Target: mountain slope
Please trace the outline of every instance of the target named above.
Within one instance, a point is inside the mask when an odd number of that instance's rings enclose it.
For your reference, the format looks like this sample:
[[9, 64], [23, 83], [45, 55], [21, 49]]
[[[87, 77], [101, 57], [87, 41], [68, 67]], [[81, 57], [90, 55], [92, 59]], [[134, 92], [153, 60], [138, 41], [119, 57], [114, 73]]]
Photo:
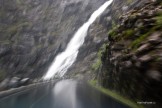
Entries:
[[7, 77], [9, 78], [16, 77], [21, 77], [38, 78], [42, 77], [48, 69], [54, 58], [58, 53], [64, 50], [67, 44], [72, 37], [75, 32], [88, 18], [92, 12], [96, 10], [99, 6], [105, 2], [105, 0], [67, 0], [16, 0], [0, 0], [0, 81]]

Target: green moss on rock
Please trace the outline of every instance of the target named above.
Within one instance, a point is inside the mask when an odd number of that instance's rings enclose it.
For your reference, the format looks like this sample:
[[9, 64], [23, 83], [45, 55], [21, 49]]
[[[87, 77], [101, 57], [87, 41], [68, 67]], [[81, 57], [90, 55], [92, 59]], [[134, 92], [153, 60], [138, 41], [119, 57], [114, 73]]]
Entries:
[[[120, 94], [124, 96], [132, 99], [135, 101], [142, 101], [147, 99], [152, 100], [161, 100], [159, 96], [161, 89], [160, 85], [161, 83], [161, 69], [162, 71], [161, 64], [161, 45], [162, 45], [161, 41], [162, 19], [162, 15], [157, 13], [161, 8], [158, 3], [151, 2], [153, 3], [147, 3], [144, 7], [137, 9], [131, 11], [122, 16], [119, 21], [120, 25], [111, 29], [108, 34], [109, 38], [107, 50], [103, 55], [105, 59], [102, 59], [102, 65], [99, 77], [101, 85], [106, 88], [116, 91]], [[156, 89], [152, 90], [155, 92], [151, 95], [152, 84], [154, 84]], [[136, 88], [140, 89], [138, 92]], [[156, 74], [158, 76], [152, 76]], [[155, 10], [152, 9], [155, 8]], [[146, 84], [148, 88], [146, 86], [145, 88]], [[147, 84], [146, 83], [147, 80]]]
[[98, 70], [102, 63], [101, 59], [103, 52], [105, 52], [107, 44], [103, 44], [98, 53], [97, 52], [98, 57], [96, 61], [92, 66], [92, 68], [94, 71]]

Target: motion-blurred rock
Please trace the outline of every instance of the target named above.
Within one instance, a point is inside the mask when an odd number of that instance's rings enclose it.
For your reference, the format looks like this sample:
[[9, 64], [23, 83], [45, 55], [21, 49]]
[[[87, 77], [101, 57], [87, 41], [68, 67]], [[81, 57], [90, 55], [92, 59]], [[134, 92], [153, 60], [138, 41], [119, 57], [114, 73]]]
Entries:
[[9, 85], [8, 86], [9, 82], [9, 78], [7, 78], [3, 80], [0, 84], [0, 91], [6, 90], [7, 89]]
[[9, 85], [9, 88], [15, 88], [19, 86], [20, 82], [20, 78], [16, 77], [12, 77], [14, 78], [11, 78], [8, 85]]

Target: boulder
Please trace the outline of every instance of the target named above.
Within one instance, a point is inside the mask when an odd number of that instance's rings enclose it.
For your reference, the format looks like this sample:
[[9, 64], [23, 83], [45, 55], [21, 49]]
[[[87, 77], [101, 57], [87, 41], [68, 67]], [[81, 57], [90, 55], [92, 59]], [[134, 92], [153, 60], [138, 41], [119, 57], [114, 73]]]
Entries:
[[154, 33], [148, 38], [148, 42], [153, 45], [156, 45], [162, 42], [162, 40], [160, 36], [162, 35], [160, 32], [156, 32]]
[[151, 50], [152, 48], [152, 47], [149, 43], [145, 43], [147, 44], [144, 44], [137, 49], [136, 54], [137, 55], [139, 56], [142, 55], [147, 52]]
[[20, 78], [16, 77], [15, 77], [11, 78], [11, 80], [9, 82], [9, 88], [15, 88], [19, 86], [19, 84]]
[[9, 78], [7, 78], [3, 80], [0, 84], [0, 91], [6, 90], [7, 89], [9, 85], [8, 86], [9, 80]]
[[149, 55], [145, 55], [141, 57], [138, 59], [142, 62], [148, 62], [152, 60], [153, 58]]
[[131, 61], [125, 61], [124, 64], [126, 68], [131, 68], [133, 65]]

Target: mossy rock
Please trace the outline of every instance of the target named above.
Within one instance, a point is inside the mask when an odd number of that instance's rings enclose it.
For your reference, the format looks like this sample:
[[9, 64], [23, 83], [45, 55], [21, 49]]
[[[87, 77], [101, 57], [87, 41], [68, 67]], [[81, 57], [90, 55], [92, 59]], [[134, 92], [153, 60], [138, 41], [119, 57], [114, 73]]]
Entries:
[[95, 63], [92, 64], [92, 68], [94, 71], [98, 70], [102, 63], [101, 58], [103, 54], [106, 50], [107, 44], [103, 44], [99, 51], [98, 51], [97, 55], [98, 57]]

